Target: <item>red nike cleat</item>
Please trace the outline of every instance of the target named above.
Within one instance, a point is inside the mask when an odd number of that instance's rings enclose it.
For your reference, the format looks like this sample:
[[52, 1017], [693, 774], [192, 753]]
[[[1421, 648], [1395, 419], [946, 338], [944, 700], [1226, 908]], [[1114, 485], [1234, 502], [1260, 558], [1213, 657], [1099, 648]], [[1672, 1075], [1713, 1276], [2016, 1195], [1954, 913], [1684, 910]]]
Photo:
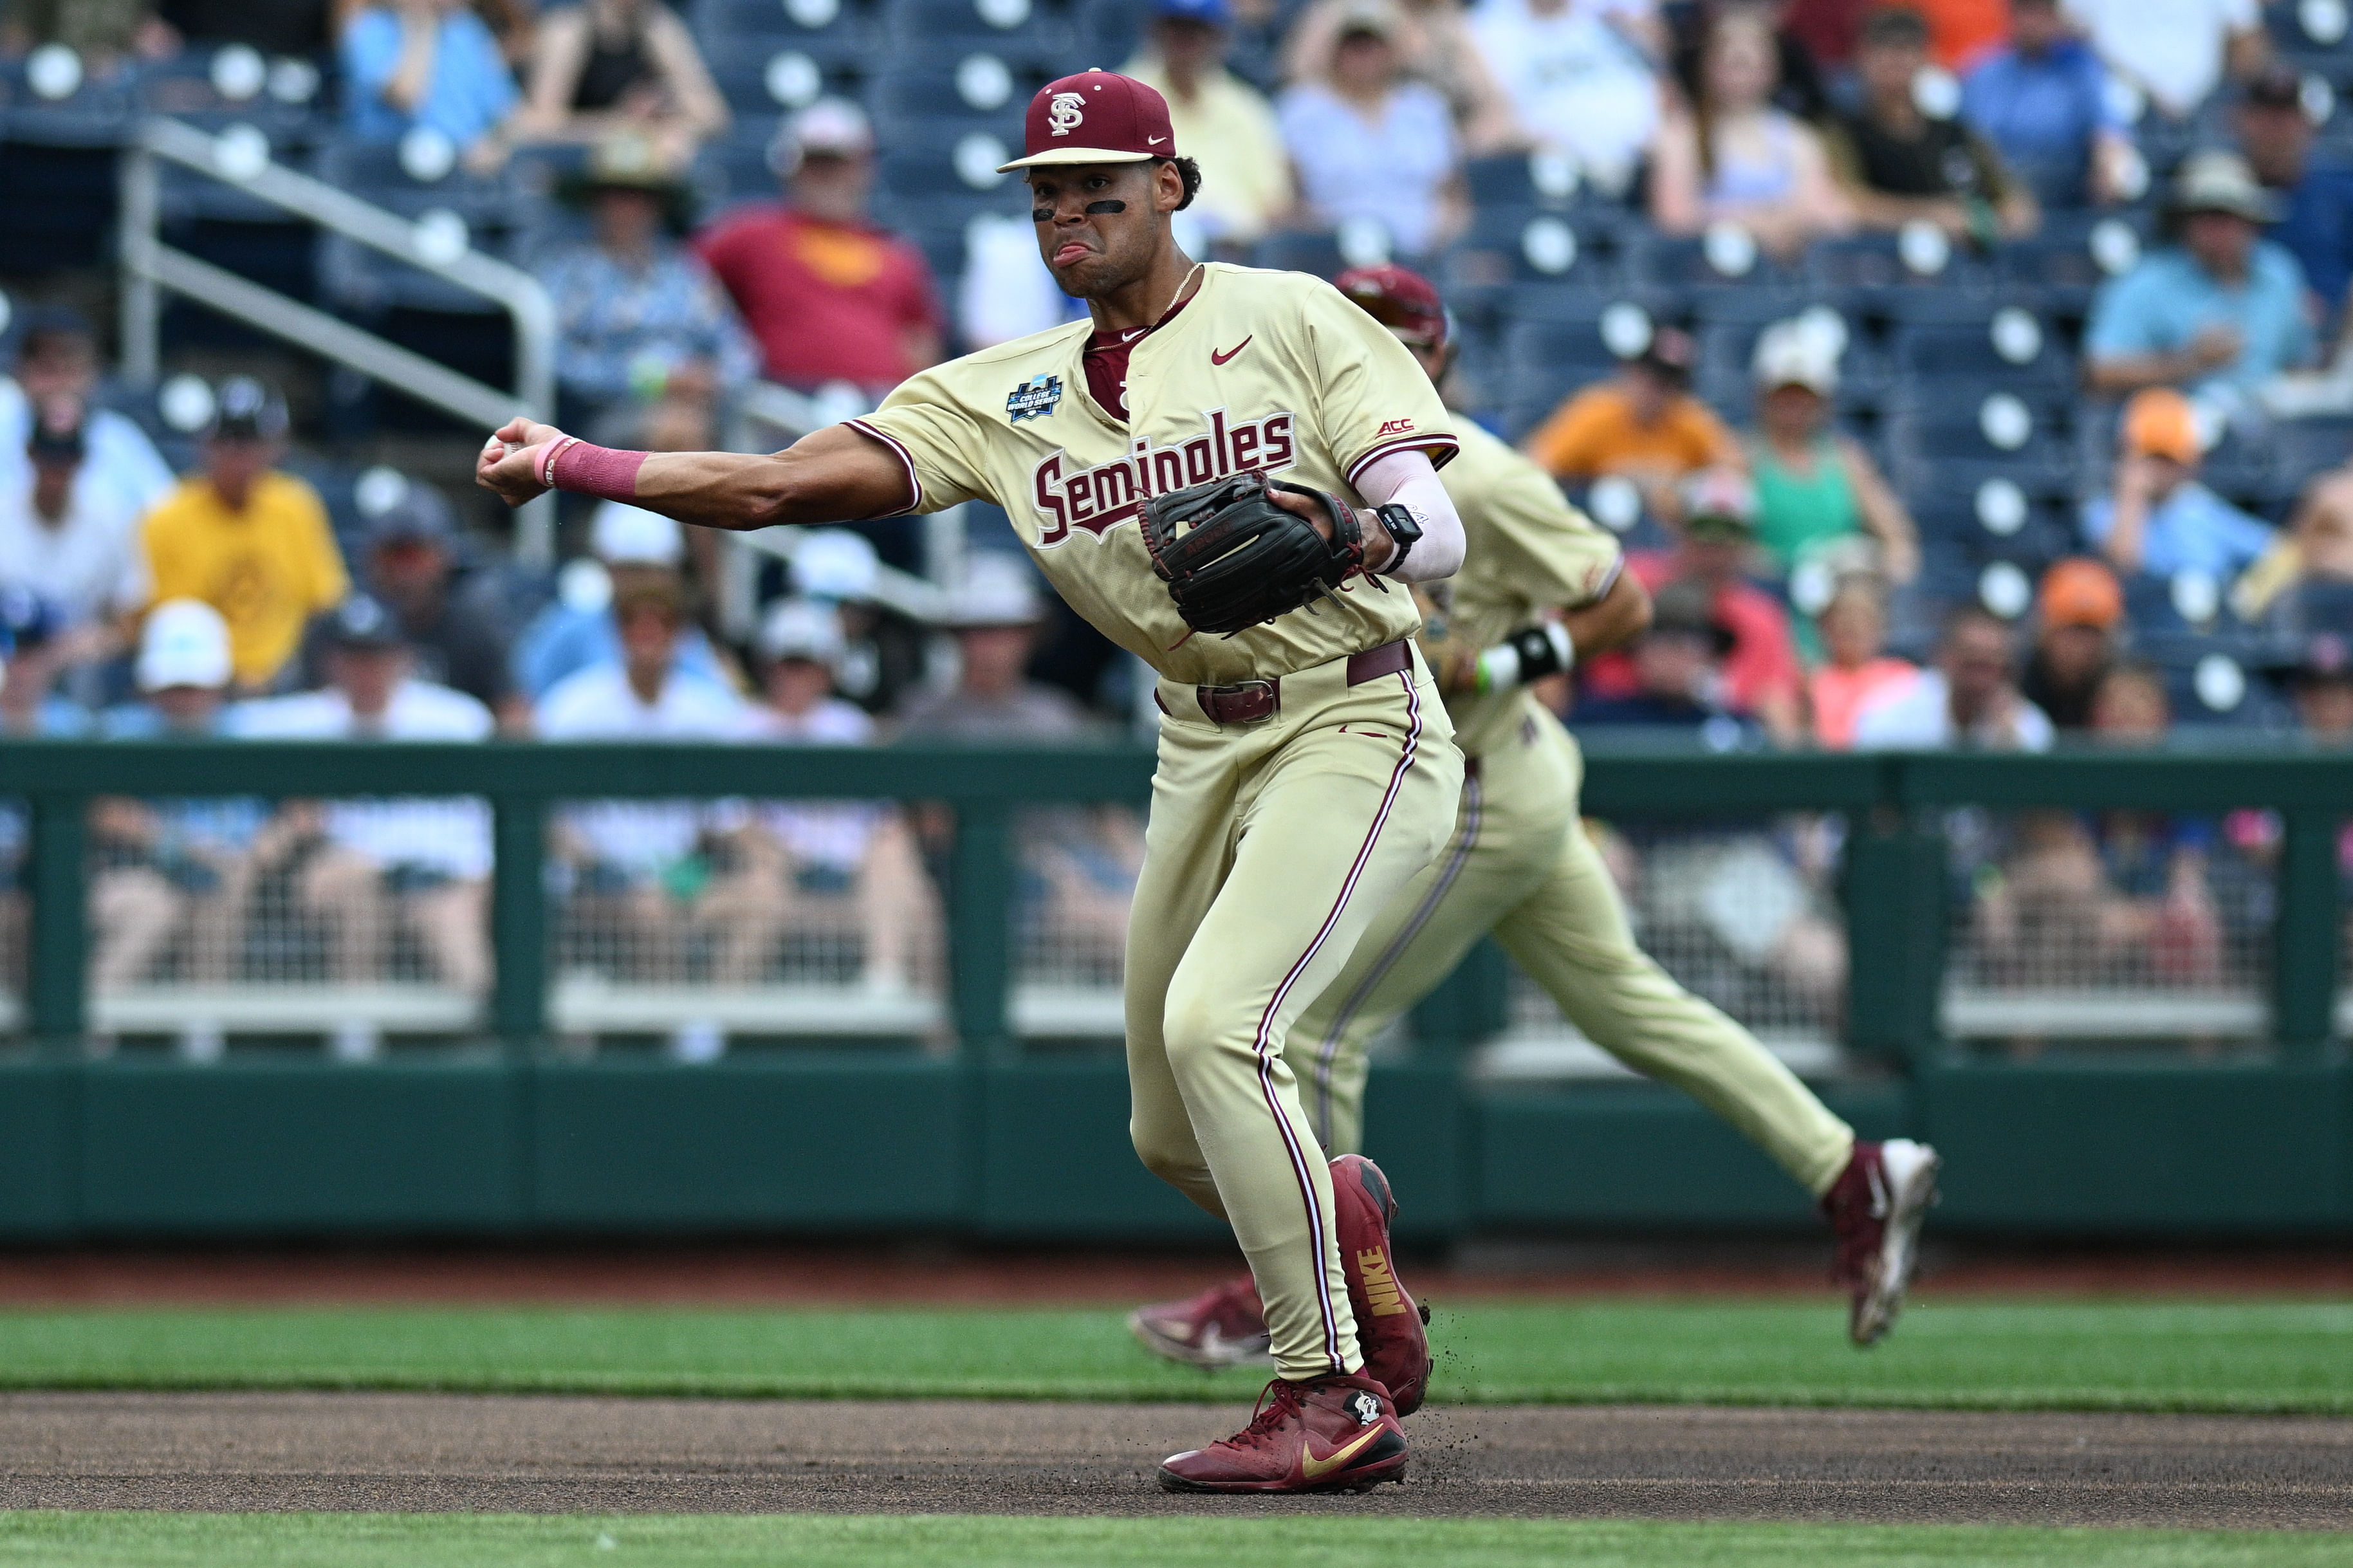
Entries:
[[1128, 1321], [1132, 1331], [1147, 1349], [1167, 1359], [1211, 1371], [1249, 1363], [1272, 1364], [1270, 1335], [1253, 1279], [1246, 1275], [1183, 1300], [1143, 1307], [1131, 1313]]
[[1375, 1163], [1360, 1155], [1345, 1154], [1331, 1162], [1339, 1249], [1363, 1357], [1363, 1373], [1387, 1388], [1399, 1416], [1412, 1414], [1422, 1405], [1431, 1364], [1424, 1312], [1406, 1291], [1393, 1267], [1388, 1228], [1398, 1209], [1386, 1178]]
[[1408, 1459], [1408, 1444], [1392, 1405], [1378, 1384], [1365, 1376], [1335, 1374], [1302, 1383], [1277, 1378], [1267, 1385], [1250, 1426], [1227, 1440], [1170, 1457], [1159, 1468], [1160, 1485], [1172, 1491], [1246, 1492], [1303, 1492], [1345, 1489], [1365, 1491], [1382, 1482], [1401, 1479]]
[[1928, 1207], [1937, 1200], [1936, 1180], [1942, 1161], [1932, 1147], [1910, 1140], [1897, 1139], [1882, 1143], [1857, 1142], [1848, 1164], [1825, 1195], [1820, 1205], [1838, 1239], [1832, 1279], [1852, 1289], [1850, 1336], [1858, 1346], [1871, 1346], [1889, 1331], [1903, 1304], [1917, 1263], [1917, 1237]]

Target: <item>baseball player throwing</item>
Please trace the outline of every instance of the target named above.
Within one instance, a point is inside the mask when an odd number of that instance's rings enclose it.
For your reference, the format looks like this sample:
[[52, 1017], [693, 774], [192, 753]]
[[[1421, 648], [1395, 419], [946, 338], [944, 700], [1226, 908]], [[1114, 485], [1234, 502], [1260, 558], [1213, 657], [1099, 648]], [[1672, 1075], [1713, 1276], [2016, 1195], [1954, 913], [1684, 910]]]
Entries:
[[735, 529], [882, 517], [985, 499], [1004, 507], [1039, 566], [1073, 608], [1155, 668], [1165, 721], [1126, 965], [1125, 1008], [1134, 1142], [1145, 1164], [1230, 1225], [1251, 1268], [1278, 1373], [1247, 1429], [1163, 1464], [1164, 1486], [1218, 1492], [1362, 1489], [1402, 1474], [1408, 1448], [1398, 1414], [1418, 1401], [1429, 1358], [1420, 1321], [1389, 1265], [1387, 1184], [1358, 1156], [1325, 1163], [1285, 1054], [1294, 1020], [1336, 977], [1368, 925], [1438, 854], [1454, 817], [1463, 776], [1446, 712], [1412, 639], [1419, 620], [1409, 583], [1446, 577], [1462, 560], [1461, 525], [1435, 470], [1458, 446], [1430, 383], [1396, 339], [1324, 281], [1191, 261], [1172, 239], [1170, 218], [1198, 189], [1198, 169], [1177, 155], [1165, 100], [1143, 83], [1095, 69], [1050, 83], [1029, 104], [1022, 159], [1041, 255], [1064, 291], [1088, 300], [1091, 319], [977, 353], [913, 377], [870, 416], [814, 433], [776, 455], [612, 453], [528, 420], [502, 427], [480, 454], [480, 479], [514, 505], [554, 487], [617, 499], [696, 524]]
[[[1645, 1075], [1679, 1087], [1740, 1131], [1818, 1198], [1838, 1237], [1836, 1274], [1852, 1291], [1850, 1331], [1856, 1344], [1872, 1344], [1890, 1328], [1911, 1279], [1918, 1226], [1935, 1194], [1938, 1156], [1914, 1141], [1862, 1142], [1746, 1029], [1678, 984], [1636, 947], [1607, 870], [1580, 826], [1577, 795], [1583, 764], [1576, 744], [1525, 684], [1638, 634], [1649, 620], [1647, 595], [1621, 568], [1618, 542], [1565, 501], [1547, 475], [1467, 421], [1443, 479], [1467, 531], [1467, 564], [1433, 599], [1422, 636], [1467, 762], [1455, 834], [1440, 855], [1375, 922], [1338, 981], [1320, 994], [1294, 1027], [1292, 1057], [1307, 1080], [1306, 1103], [1327, 1152], [1358, 1148], [1368, 1042], [1450, 974], [1478, 939], [1491, 932], [1588, 1037]], [[1155, 1352], [1197, 1365], [1229, 1365], [1257, 1354], [1265, 1335], [1247, 1279], [1133, 1314], [1133, 1330]], [[1448, 360], [1447, 317], [1434, 288], [1405, 268], [1381, 266], [1344, 274], [1339, 288], [1409, 345], [1435, 382]]]

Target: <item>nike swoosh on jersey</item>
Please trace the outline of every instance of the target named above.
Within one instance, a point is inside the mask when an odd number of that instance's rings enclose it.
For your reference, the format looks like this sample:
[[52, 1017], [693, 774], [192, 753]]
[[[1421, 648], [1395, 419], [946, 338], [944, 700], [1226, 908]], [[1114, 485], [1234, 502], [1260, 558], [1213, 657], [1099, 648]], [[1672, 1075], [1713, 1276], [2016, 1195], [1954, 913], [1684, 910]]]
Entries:
[[1213, 366], [1223, 366], [1241, 352], [1254, 339], [1254, 333], [1244, 339], [1232, 349], [1222, 353], [1213, 350], [1210, 355]]
[[1324, 1458], [1319, 1459], [1314, 1455], [1311, 1444], [1303, 1442], [1302, 1468], [1303, 1479], [1310, 1481], [1319, 1479], [1344, 1468], [1359, 1453], [1383, 1436], [1387, 1426], [1377, 1424]]

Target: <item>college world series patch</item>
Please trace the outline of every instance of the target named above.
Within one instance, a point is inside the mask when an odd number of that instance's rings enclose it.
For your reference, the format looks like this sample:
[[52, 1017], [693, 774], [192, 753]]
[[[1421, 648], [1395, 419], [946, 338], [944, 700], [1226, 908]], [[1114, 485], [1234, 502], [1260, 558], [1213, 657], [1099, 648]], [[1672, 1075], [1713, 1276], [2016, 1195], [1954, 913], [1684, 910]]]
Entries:
[[1049, 374], [1039, 374], [1015, 388], [1008, 396], [1007, 410], [1009, 421], [1015, 422], [1053, 415], [1063, 391], [1060, 377]]

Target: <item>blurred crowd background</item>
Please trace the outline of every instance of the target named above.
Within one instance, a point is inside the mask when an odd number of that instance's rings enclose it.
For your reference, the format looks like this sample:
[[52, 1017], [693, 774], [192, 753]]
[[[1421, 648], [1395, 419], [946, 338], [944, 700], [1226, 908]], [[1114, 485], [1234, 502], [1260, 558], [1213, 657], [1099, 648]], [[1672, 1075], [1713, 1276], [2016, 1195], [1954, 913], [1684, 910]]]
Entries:
[[[510, 517], [465, 482], [480, 433], [181, 301], [166, 309], [157, 385], [115, 374], [117, 161], [144, 115], [171, 115], [532, 270], [558, 309], [558, 423], [608, 446], [769, 447], [803, 425], [860, 413], [919, 367], [1074, 317], [1039, 262], [1018, 183], [998, 174], [1037, 86], [1089, 65], [1126, 69], [1161, 89], [1206, 184], [1181, 232], [1195, 255], [1323, 273], [1388, 259], [1426, 269], [1453, 312], [1450, 403], [1517, 442], [1626, 547], [1658, 605], [1651, 631], [1545, 692], [1578, 731], [1641, 730], [1713, 748], [2353, 741], [2353, 45], [2345, 0], [9, 0], [0, 29], [0, 278], [10, 307], [0, 351], [0, 734], [1070, 742], [1149, 732], [1148, 682], [1042, 587], [992, 509], [817, 531], [769, 552], [567, 497], [554, 563], [520, 558]], [[100, 989], [298, 973], [364, 986], [398, 972], [480, 994], [489, 826], [479, 802], [120, 801], [97, 814]], [[563, 814], [556, 847], [575, 949], [593, 969], [727, 985], [773, 979], [800, 938], [830, 932], [834, 978], [889, 994], [935, 979], [942, 819], [877, 805], [584, 804]], [[2236, 984], [2260, 946], [2274, 821], [2255, 812], [2223, 820], [2046, 814], [1966, 834], [1957, 883], [1980, 973]], [[1825, 880], [1837, 847], [1816, 823], [1680, 846], [1630, 833], [1612, 847], [1641, 918], [1694, 921], [1696, 953], [1782, 1016], [1830, 1019], [1845, 964]], [[259, 205], [231, 185], [167, 170], [161, 223], [170, 243], [497, 385], [512, 384], [515, 351], [499, 308]], [[1021, 825], [1026, 931], [1067, 976], [1114, 975], [1139, 837], [1126, 812], [1040, 809]], [[725, 1032], [705, 1018], [672, 1043], [708, 1056]]]

